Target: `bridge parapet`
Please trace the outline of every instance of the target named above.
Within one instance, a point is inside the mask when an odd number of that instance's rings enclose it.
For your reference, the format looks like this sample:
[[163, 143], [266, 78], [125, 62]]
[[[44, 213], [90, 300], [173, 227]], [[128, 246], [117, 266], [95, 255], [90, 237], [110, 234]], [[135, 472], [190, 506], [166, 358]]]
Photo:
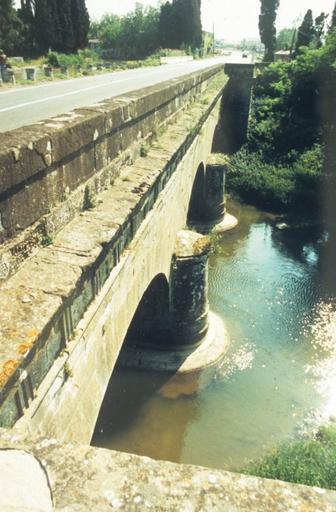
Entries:
[[15, 273], [25, 259], [34, 253], [40, 245], [44, 245], [77, 214], [92, 203], [94, 196], [112, 185], [123, 166], [132, 163], [142, 150], [142, 145], [147, 138], [156, 136], [162, 126], [203, 92], [218, 75], [223, 73], [223, 66], [217, 66], [138, 91], [130, 94], [101, 102], [84, 109], [77, 109], [69, 113], [0, 135], [0, 243], [0, 283]]
[[[55, 439], [37, 438], [29, 440], [0, 431], [0, 452], [6, 455], [6, 461], [12, 461], [12, 467], [21, 463], [23, 457], [37, 467], [36, 471], [28, 474], [20, 470], [20, 482], [9, 479], [5, 471], [0, 472], [0, 481], [7, 478], [7, 484], [0, 496], [0, 509], [18, 511], [27, 510], [33, 501], [31, 490], [35, 491], [40, 499], [38, 505], [44, 504], [43, 510], [58, 512], [75, 510], [79, 512], [97, 511], [106, 512], [116, 509], [132, 512], [150, 510], [154, 512], [189, 511], [225, 512], [240, 511], [259, 512], [264, 511], [281, 512], [285, 511], [306, 512], [335, 512], [336, 502], [336, 495], [335, 491], [261, 478], [193, 465], [179, 464], [163, 461], [158, 461], [145, 457], [98, 448], [80, 445], [62, 444]], [[13, 499], [7, 499], [14, 495], [18, 507], [13, 509]], [[29, 489], [25, 495], [24, 489]]]

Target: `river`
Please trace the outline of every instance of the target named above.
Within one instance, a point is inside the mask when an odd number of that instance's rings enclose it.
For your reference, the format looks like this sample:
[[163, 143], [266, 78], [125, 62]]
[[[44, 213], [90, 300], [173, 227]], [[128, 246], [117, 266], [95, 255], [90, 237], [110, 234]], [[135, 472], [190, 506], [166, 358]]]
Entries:
[[279, 219], [250, 207], [232, 203], [231, 210], [239, 219], [239, 227], [221, 237], [210, 260], [209, 283], [210, 308], [224, 318], [231, 340], [229, 351], [208, 386], [200, 392], [191, 396], [182, 395], [175, 399], [166, 398], [160, 391], [167, 379], [166, 374], [117, 368], [113, 374], [97, 425], [93, 445], [149, 456], [154, 458], [239, 471], [251, 460], [259, 459], [273, 444], [311, 433], [336, 413], [336, 309], [330, 286], [330, 279], [324, 273], [322, 253], [327, 237], [315, 226], [275, 228]]

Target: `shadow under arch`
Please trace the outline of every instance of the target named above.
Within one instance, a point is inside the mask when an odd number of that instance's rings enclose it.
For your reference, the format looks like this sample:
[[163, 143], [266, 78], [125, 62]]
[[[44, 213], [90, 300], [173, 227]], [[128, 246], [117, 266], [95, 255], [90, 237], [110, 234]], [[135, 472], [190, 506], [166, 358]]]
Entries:
[[[127, 351], [127, 347], [152, 348], [162, 348], [167, 338], [166, 331], [169, 331], [169, 284], [166, 276], [162, 273], [155, 276], [148, 286], [141, 299], [126, 334], [120, 354], [109, 381], [97, 420], [91, 444], [97, 446], [113, 448], [118, 437], [129, 430], [137, 422], [142, 409], [170, 378], [174, 372], [157, 372], [133, 368], [125, 368], [121, 362], [123, 351]], [[135, 449], [130, 452], [138, 453]]]
[[198, 167], [195, 179], [193, 185], [191, 193], [187, 215], [187, 224], [191, 225], [196, 222], [200, 222], [203, 220], [204, 212], [204, 203], [205, 181], [205, 166], [202, 161]]
[[126, 334], [123, 345], [126, 349], [127, 346], [138, 347], [152, 347], [159, 348], [165, 344], [169, 331], [169, 284], [165, 274], [158, 274], [151, 282], [144, 293], [142, 297]]

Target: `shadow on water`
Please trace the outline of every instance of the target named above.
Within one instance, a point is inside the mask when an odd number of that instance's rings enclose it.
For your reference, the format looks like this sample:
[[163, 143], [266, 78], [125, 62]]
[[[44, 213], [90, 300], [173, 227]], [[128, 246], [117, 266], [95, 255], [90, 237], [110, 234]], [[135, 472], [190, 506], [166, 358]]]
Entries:
[[[192, 399], [187, 396], [179, 397], [178, 406], [175, 401], [168, 397], [165, 390], [174, 374], [173, 372], [157, 372], [124, 368], [117, 366], [113, 373], [100, 411], [92, 441], [93, 445], [152, 457], [158, 459], [170, 460], [175, 462], [179, 461], [181, 456], [185, 431], [189, 423], [193, 421], [198, 412]], [[166, 414], [170, 407], [173, 414]]]
[[[93, 444], [100, 434], [108, 433], [109, 436], [116, 436], [128, 429], [136, 422], [144, 406], [160, 389], [169, 379], [170, 375], [163, 373], [158, 373], [155, 379], [144, 370], [137, 370], [139, 379], [134, 379], [134, 370], [123, 368], [117, 365], [110, 380], [100, 411], [93, 439]], [[138, 385], [141, 380], [141, 386]]]

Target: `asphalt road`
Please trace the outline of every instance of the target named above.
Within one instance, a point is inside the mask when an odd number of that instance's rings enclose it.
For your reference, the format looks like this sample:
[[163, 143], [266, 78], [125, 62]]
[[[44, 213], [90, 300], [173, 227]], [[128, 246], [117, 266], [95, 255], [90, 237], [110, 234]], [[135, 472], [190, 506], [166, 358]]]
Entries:
[[88, 77], [72, 79], [39, 85], [27, 86], [0, 91], [0, 132], [4, 132], [64, 113], [76, 108], [90, 106], [102, 100], [132, 91], [190, 73], [213, 65], [217, 63], [222, 63], [226, 60], [222, 57], [174, 64], [169, 64], [158, 67], [144, 68], [110, 73]]

